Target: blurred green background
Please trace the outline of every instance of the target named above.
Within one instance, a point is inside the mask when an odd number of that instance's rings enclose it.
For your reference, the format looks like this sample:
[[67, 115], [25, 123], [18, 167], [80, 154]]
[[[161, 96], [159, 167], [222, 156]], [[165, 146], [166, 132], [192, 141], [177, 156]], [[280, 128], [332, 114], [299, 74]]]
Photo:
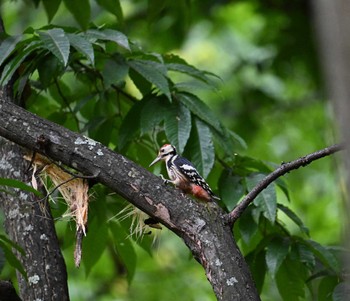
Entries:
[[[236, 149], [237, 153], [278, 165], [322, 148], [338, 141], [332, 107], [327, 99], [317, 49], [317, 44], [308, 0], [280, 1], [276, 0], [264, 1], [160, 1], [126, 0], [120, 1], [124, 16], [124, 24], [116, 23], [116, 18], [91, 1], [91, 20], [98, 26], [108, 24], [123, 32], [132, 40], [138, 43], [145, 49], [162, 53], [175, 53], [186, 59], [188, 63], [200, 69], [211, 71], [219, 76], [216, 90], [198, 86], [197, 94], [212, 108], [223, 124], [244, 138], [247, 149]], [[113, 250], [107, 248], [87, 277], [84, 264], [79, 270], [74, 267], [72, 243], [62, 244], [68, 270], [71, 300], [77, 301], [98, 300], [104, 301], [119, 300], [127, 301], [178, 300], [199, 301], [216, 300], [202, 268], [190, 255], [189, 251], [179, 238], [166, 229], [162, 229], [154, 245], [152, 254], [146, 251], [136, 242], [132, 242], [137, 260], [134, 278], [129, 286], [122, 266], [113, 257]], [[339, 245], [341, 241], [343, 218], [342, 176], [337, 157], [332, 156], [290, 173], [285, 177], [291, 196], [290, 204], [282, 192], [278, 191], [278, 201], [291, 207], [309, 228], [311, 237], [319, 243], [329, 245]], [[41, 3], [38, 9], [29, 1], [2, 1], [1, 9], [6, 29], [10, 35], [20, 34], [27, 27], [39, 28], [47, 24], [47, 18]], [[51, 23], [59, 25], [77, 25], [62, 3]], [[61, 240], [74, 239], [74, 225], [67, 225], [67, 221], [59, 219], [56, 224]], [[262, 295], [262, 300], [277, 300], [279, 295], [268, 277]], [[280, 219], [292, 233], [298, 233], [298, 228], [281, 214]], [[2, 273], [2, 277], [13, 277], [13, 270], [7, 266]], [[153, 237], [146, 236], [144, 240], [152, 241]], [[211, 174], [209, 180], [217, 175]], [[239, 245], [244, 249], [240, 240]]]

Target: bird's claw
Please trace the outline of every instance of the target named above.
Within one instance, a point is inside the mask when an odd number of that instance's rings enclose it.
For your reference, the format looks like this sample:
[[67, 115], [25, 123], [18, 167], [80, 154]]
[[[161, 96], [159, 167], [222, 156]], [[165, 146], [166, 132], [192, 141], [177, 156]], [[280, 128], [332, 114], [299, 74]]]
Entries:
[[163, 175], [161, 173], [160, 176], [163, 181], [164, 185], [168, 184], [169, 182], [169, 180], [165, 179]]

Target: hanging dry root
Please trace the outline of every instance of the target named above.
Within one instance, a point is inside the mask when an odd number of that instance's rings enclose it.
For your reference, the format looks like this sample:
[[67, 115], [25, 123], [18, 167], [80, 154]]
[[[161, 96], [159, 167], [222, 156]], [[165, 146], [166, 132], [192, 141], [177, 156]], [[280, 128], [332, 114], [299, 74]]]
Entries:
[[[122, 221], [128, 218], [131, 218], [130, 232], [130, 236], [134, 237], [135, 241], [143, 238], [143, 236], [151, 233], [151, 228], [161, 230], [162, 228], [159, 222], [150, 217], [145, 213], [133, 205], [129, 204], [115, 216], [117, 220]], [[157, 238], [157, 235], [154, 236], [154, 242]]]
[[35, 157], [29, 156], [25, 156], [26, 159], [32, 162], [33, 168], [32, 184], [35, 189], [37, 186], [35, 175], [36, 170], [40, 170], [40, 179], [44, 182], [44, 177], [48, 176], [56, 187], [53, 189], [58, 189], [65, 200], [69, 208], [65, 216], [70, 216], [76, 221], [76, 245], [74, 254], [74, 258], [76, 267], [80, 266], [82, 254], [82, 242], [83, 236], [86, 236], [88, 213], [88, 205], [89, 199], [88, 190], [89, 188], [87, 180], [72, 175], [66, 172], [43, 155], [35, 154]]

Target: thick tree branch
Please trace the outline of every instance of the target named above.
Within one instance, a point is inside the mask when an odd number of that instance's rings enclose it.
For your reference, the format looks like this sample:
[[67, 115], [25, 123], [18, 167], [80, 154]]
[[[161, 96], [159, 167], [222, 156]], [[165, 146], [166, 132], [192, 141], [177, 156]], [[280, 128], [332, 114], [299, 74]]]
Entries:
[[[19, 287], [19, 293], [23, 300], [69, 300], [68, 291], [66, 267], [60, 249], [49, 205], [47, 200], [39, 201], [38, 198], [31, 193], [13, 189], [10, 194], [0, 193], [0, 207], [4, 213], [5, 219], [4, 225], [10, 239], [17, 243], [24, 250], [25, 254], [23, 255], [16, 250], [15, 253], [22, 264], [24, 269], [27, 273], [28, 279], [24, 278], [18, 271], [17, 276]], [[26, 175], [25, 171], [27, 167], [27, 163], [23, 158], [22, 150], [19, 146], [0, 137], [0, 169], [1, 177], [10, 178], [14, 178], [25, 182], [29, 182], [30, 176]]]
[[340, 144], [336, 144], [318, 151], [317, 151], [295, 160], [287, 163], [283, 163], [280, 167], [268, 175], [254, 187], [234, 209], [229, 213], [228, 218], [230, 223], [234, 224], [235, 221], [241, 216], [244, 211], [254, 200], [262, 191], [279, 177], [284, 175], [292, 170], [300, 168], [305, 166], [316, 160], [330, 155], [343, 149], [345, 147]]
[[[114, 152], [97, 142], [41, 118], [15, 105], [0, 100], [0, 135], [22, 146], [45, 155], [56, 161], [71, 167], [86, 175], [96, 175], [96, 181], [106, 185], [152, 217], [158, 220], [181, 237], [204, 268], [208, 279], [212, 285], [218, 300], [260, 300], [246, 263], [233, 238], [231, 229], [224, 219], [225, 214], [215, 203], [208, 209], [206, 205], [183, 196], [180, 192], [172, 187], [164, 186], [161, 179], [124, 157]], [[38, 141], [39, 137], [45, 137], [48, 142], [44, 148]]]

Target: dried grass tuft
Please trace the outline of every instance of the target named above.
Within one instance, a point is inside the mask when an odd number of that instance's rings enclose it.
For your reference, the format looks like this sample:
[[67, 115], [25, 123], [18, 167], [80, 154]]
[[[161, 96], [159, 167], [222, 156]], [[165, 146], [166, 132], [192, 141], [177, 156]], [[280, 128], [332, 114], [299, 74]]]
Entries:
[[33, 170], [32, 183], [33, 187], [37, 187], [36, 179], [34, 174], [38, 169], [40, 172], [40, 178], [45, 185], [44, 177], [49, 177], [54, 185], [54, 189], [58, 189], [68, 206], [68, 212], [63, 215], [73, 218], [76, 223], [76, 246], [74, 254], [75, 264], [78, 268], [80, 266], [82, 251], [82, 242], [83, 236], [86, 236], [88, 217], [88, 213], [89, 193], [88, 195], [89, 186], [87, 180], [73, 176], [63, 170], [44, 156], [39, 154], [35, 154], [35, 158], [33, 160], [32, 156], [25, 156], [26, 159], [32, 162], [33, 166]]

